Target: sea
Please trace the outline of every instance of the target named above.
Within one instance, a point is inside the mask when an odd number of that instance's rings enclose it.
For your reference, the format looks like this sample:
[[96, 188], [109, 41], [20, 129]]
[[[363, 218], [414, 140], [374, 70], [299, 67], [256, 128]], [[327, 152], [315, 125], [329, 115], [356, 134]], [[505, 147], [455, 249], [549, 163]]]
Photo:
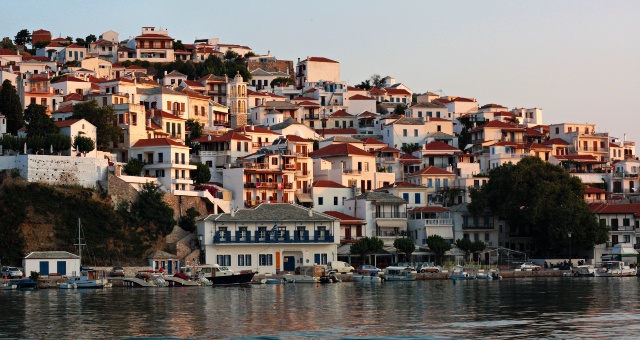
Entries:
[[638, 278], [539, 278], [463, 281], [457, 280], [369, 283], [346, 282], [331, 284], [271, 284], [236, 287], [129, 288], [115, 287], [97, 290], [71, 290], [45, 289], [30, 291], [0, 291], [0, 339], [7, 339], [318, 339], [374, 339], [561, 338], [639, 338], [640, 334], [640, 282]]

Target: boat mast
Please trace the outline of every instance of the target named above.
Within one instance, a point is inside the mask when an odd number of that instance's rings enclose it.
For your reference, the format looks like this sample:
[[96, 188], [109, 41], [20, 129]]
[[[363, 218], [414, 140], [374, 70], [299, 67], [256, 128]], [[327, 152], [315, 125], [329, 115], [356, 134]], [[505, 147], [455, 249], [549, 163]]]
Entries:
[[82, 254], [82, 246], [84, 245], [81, 240], [81, 222], [79, 217], [78, 219], [78, 243], [76, 244], [78, 247], [78, 254], [80, 258], [80, 262], [81, 264]]

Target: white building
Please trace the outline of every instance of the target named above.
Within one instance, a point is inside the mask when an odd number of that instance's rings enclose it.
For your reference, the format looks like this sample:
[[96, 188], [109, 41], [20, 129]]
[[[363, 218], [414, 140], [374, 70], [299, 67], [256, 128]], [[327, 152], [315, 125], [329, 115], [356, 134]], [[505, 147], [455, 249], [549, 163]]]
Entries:
[[80, 275], [81, 258], [78, 256], [65, 251], [36, 251], [28, 254], [23, 260], [23, 272], [25, 276], [29, 276], [31, 272], [37, 272], [42, 276], [48, 276], [52, 274], [58, 274], [64, 276]]
[[152, 139], [139, 139], [129, 150], [129, 157], [138, 159], [147, 163], [143, 169], [144, 176], [155, 176], [164, 188], [173, 193], [177, 191], [189, 191], [193, 182], [190, 178], [190, 170], [196, 170], [196, 165], [189, 164], [189, 147], [183, 144], [168, 138], [156, 138]]
[[339, 62], [323, 57], [307, 57], [307, 59], [301, 61], [298, 59], [296, 78], [297, 89], [308, 88], [321, 81], [338, 82], [340, 81], [340, 66]]
[[344, 212], [344, 206], [345, 200], [353, 197], [354, 190], [339, 183], [329, 180], [320, 180], [313, 183], [311, 193], [313, 198], [314, 210], [319, 212], [332, 211]]
[[[72, 145], [76, 136], [80, 136], [89, 138], [93, 141], [95, 146], [94, 150], [86, 154], [87, 157], [97, 157], [97, 128], [92, 124], [84, 119], [71, 119], [69, 120], [56, 121], [55, 124], [60, 130], [60, 134], [69, 135]], [[65, 155], [73, 155], [71, 148], [63, 153]]]

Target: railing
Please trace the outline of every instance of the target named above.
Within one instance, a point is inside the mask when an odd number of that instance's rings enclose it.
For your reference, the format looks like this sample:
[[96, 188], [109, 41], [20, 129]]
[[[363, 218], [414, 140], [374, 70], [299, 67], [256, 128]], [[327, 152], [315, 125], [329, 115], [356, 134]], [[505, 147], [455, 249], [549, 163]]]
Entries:
[[631, 225], [627, 226], [611, 226], [611, 231], [634, 231], [634, 226], [630, 226]]
[[225, 156], [230, 154], [230, 150], [226, 150], [224, 151], [199, 151], [199, 155], [202, 156]]
[[37, 88], [31, 87], [29, 93], [50, 93], [50, 89], [48, 87], [42, 88]]
[[182, 139], [182, 134], [180, 133], [173, 133], [175, 134], [171, 134], [170, 137], [170, 138], [175, 139]]
[[347, 169], [343, 169], [343, 173], [345, 174], [349, 174], [360, 175], [362, 172], [362, 170]]
[[453, 225], [453, 219], [425, 219], [425, 226], [441, 225], [445, 225], [449, 226]]
[[282, 167], [284, 167], [284, 169], [289, 170], [294, 170], [296, 169], [296, 165], [294, 164], [286, 164]]
[[475, 224], [462, 223], [462, 228], [463, 230], [468, 229], [494, 229], [494, 224], [492, 223], [475, 225]]
[[296, 176], [307, 176], [309, 175], [309, 171], [307, 170], [298, 170], [295, 172]]
[[222, 96], [226, 96], [226, 91], [206, 90], [208, 91], [206, 91], [208, 95]]
[[284, 189], [293, 189], [293, 183], [285, 183], [284, 185]]
[[407, 217], [407, 213], [405, 212], [379, 212], [375, 213], [376, 212], [373, 213], [375, 218], [405, 218]]
[[295, 153], [295, 156], [298, 157], [308, 157], [308, 153]]
[[334, 236], [327, 232], [322, 233], [318, 231], [314, 231], [314, 235], [310, 235], [310, 231], [306, 230], [301, 233], [295, 230], [291, 236], [291, 231], [287, 230], [282, 234], [278, 231], [274, 232], [270, 231], [247, 231], [243, 234], [239, 231], [234, 233], [234, 236], [230, 231], [224, 232], [216, 232], [213, 239], [213, 243], [298, 243], [334, 243]]
[[252, 145], [253, 148], [258, 148], [267, 146], [271, 145], [270, 143], [262, 142], [253, 142]]
[[608, 152], [610, 151], [605, 148], [593, 147], [579, 147], [578, 149], [579, 151], [588, 152]]
[[173, 111], [172, 109], [172, 113], [177, 116], [180, 116], [184, 115], [185, 111], [183, 110], [174, 109]]
[[269, 167], [269, 165], [264, 163], [254, 163], [248, 162], [246, 163], [242, 163], [242, 167], [248, 169], [268, 169]]
[[319, 115], [317, 114], [305, 114], [304, 117], [306, 119], [320, 119]]
[[358, 127], [361, 128], [372, 128], [376, 126], [373, 124], [358, 124]]
[[623, 174], [623, 172], [619, 172], [613, 173], [613, 177], [623, 177], [634, 178], [640, 176], [636, 173], [633, 174], [625, 171]]
[[378, 157], [378, 162], [387, 163], [395, 163], [397, 160], [397, 158], [393, 157]]

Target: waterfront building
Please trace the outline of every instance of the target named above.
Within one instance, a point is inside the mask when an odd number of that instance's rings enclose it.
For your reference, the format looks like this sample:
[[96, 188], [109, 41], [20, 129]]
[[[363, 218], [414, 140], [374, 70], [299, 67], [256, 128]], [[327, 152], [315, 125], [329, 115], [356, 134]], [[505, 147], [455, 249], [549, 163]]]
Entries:
[[385, 192], [369, 191], [350, 199], [345, 200], [344, 214], [352, 215], [367, 222], [364, 236], [381, 238], [386, 246], [392, 246], [395, 239], [399, 237], [407, 232], [407, 214], [406, 201], [401, 198]]
[[283, 271], [292, 272], [299, 266], [316, 264], [325, 265], [330, 261], [337, 260], [337, 247], [339, 243], [340, 224], [337, 218], [295, 204], [261, 204], [253, 208], [233, 210], [227, 214], [210, 215], [198, 221], [198, 234], [206, 263], [216, 263], [234, 270], [253, 270], [263, 274], [276, 274]]
[[[636, 232], [640, 229], [640, 203], [626, 203], [620, 204], [598, 203], [590, 203], [589, 208], [596, 216], [601, 225], [605, 225], [609, 227], [609, 240], [605, 244], [597, 245], [593, 248], [593, 253], [588, 255], [597, 261], [604, 260], [603, 256], [610, 255], [616, 244], [627, 244], [636, 249], [640, 249], [640, 233]], [[573, 258], [578, 258], [578, 255]]]
[[79, 275], [80, 273], [81, 260], [79, 256], [65, 251], [33, 251], [23, 258], [23, 273], [27, 276], [32, 272], [37, 272], [42, 276], [46, 277], [53, 274], [63, 275], [61, 276]]
[[190, 171], [196, 169], [196, 165], [189, 164], [189, 147], [173, 139], [167, 138], [155, 138], [153, 139], [139, 139], [129, 150], [129, 156], [146, 162], [142, 172], [144, 176], [156, 177], [166, 190], [172, 193], [180, 194], [183, 191], [190, 191], [193, 181], [190, 177]]

